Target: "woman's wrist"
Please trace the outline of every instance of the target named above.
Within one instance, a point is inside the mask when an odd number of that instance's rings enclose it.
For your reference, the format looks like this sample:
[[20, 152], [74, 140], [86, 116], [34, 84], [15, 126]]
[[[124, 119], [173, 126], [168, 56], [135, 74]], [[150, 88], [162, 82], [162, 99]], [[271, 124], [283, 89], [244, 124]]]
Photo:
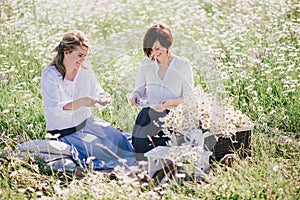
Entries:
[[182, 99], [183, 101], [182, 97], [178, 97], [180, 98], [173, 99], [172, 106], [176, 106], [175, 107], [179, 105], [180, 103], [181, 105]]

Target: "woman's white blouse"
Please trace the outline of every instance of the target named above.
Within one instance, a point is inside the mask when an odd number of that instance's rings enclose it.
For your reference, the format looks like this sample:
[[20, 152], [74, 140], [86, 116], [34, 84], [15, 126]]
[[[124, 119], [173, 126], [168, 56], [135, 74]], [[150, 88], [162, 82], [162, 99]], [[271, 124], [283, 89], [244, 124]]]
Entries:
[[158, 66], [157, 62], [153, 61], [146, 57], [141, 63], [138, 76], [136, 80], [136, 83], [134, 92], [138, 92], [142, 96], [147, 96], [149, 104], [158, 104], [161, 100], [168, 99], [176, 99], [174, 98], [193, 96], [194, 79], [193, 78], [192, 67], [189, 61], [183, 58], [174, 55], [173, 58], [163, 79], [161, 79], [158, 75], [159, 66]]
[[41, 88], [43, 97], [44, 105], [44, 114], [46, 121], [46, 126], [47, 130], [53, 130], [57, 129], [59, 130], [76, 126], [92, 115], [92, 107], [81, 107], [75, 110], [64, 110], [63, 108], [66, 104], [75, 100], [79, 98], [88, 96], [91, 97], [96, 98], [98, 93], [103, 91], [97, 80], [96, 76], [92, 69], [93, 68], [80, 68], [73, 82], [66, 79], [62, 80], [62, 75], [56, 70], [55, 66], [49, 66], [43, 70], [41, 80]]

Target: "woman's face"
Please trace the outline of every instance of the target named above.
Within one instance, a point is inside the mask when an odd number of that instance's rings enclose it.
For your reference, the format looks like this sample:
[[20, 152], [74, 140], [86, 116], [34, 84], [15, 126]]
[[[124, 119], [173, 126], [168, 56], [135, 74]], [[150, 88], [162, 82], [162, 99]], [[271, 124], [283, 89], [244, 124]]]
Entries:
[[80, 48], [82, 47], [76, 47], [74, 51], [70, 52], [65, 52], [64, 59], [64, 65], [69, 68], [79, 68], [81, 66], [88, 54], [88, 48], [86, 47]]
[[163, 47], [158, 40], [156, 40], [153, 45], [152, 50], [152, 56], [154, 59], [155, 60], [162, 61], [160, 60], [165, 60], [167, 58], [168, 54], [167, 48]]

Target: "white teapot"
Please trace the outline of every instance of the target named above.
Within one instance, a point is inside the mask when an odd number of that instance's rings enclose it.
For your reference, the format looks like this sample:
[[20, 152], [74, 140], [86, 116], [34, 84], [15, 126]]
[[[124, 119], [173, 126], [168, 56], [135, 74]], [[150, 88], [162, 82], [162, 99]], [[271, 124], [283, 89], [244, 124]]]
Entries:
[[205, 138], [211, 135], [212, 134], [208, 131], [207, 131], [203, 133], [203, 131], [198, 129], [196, 129], [194, 130], [188, 134], [189, 141], [185, 136], [185, 141], [191, 144], [193, 143], [194, 144], [198, 146], [203, 148], [204, 146], [204, 142]]

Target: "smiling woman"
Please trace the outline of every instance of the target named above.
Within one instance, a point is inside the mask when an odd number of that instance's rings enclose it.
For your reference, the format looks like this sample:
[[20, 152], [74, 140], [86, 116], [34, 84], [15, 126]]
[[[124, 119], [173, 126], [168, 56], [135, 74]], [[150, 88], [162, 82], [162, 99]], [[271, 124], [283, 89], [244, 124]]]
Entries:
[[[65, 34], [59, 44], [53, 51], [57, 53], [50, 65], [43, 70], [41, 80], [41, 86], [44, 103], [44, 112], [46, 120], [46, 127], [48, 131], [53, 137], [57, 137], [60, 141], [75, 147], [79, 154], [77, 159], [78, 164], [99, 169], [111, 169], [119, 165], [132, 165], [135, 161], [133, 149], [130, 143], [122, 133], [106, 121], [92, 116], [92, 108], [95, 104], [102, 109], [109, 105], [111, 101], [110, 95], [106, 93], [107, 98], [104, 102], [98, 99], [99, 94], [105, 92], [99, 84], [92, 68], [85, 65], [85, 60], [90, 50], [89, 46], [82, 32], [74, 31]], [[96, 158], [91, 162], [87, 163], [91, 158]], [[119, 160], [127, 160], [122, 162]]]
[[[169, 28], [162, 24], [155, 24], [146, 31], [143, 42], [143, 50], [146, 57], [141, 63], [139, 73], [136, 80], [136, 86], [131, 96], [131, 103], [134, 105], [142, 106], [143, 108], [138, 115], [133, 130], [133, 136], [132, 140], [136, 153], [137, 159], [144, 160], [144, 153], [152, 149], [157, 146], [166, 146], [170, 138], [165, 136], [162, 131], [161, 123], [159, 119], [165, 116], [169, 112], [170, 108], [178, 106], [182, 102], [184, 98], [193, 96], [193, 92], [194, 82], [191, 63], [187, 60], [171, 53], [170, 49], [173, 42], [173, 37]], [[141, 105], [141, 99], [145, 98], [146, 96], [147, 98], [148, 105]]]

